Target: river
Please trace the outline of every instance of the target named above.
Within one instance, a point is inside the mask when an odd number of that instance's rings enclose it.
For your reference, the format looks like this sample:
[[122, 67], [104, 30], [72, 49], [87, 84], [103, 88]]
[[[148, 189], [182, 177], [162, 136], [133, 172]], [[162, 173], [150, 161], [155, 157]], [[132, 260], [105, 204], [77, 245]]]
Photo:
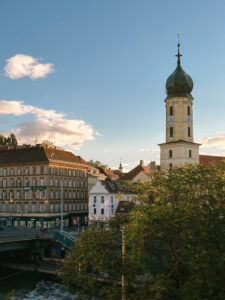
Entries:
[[72, 289], [65, 289], [63, 285], [52, 278], [52, 276], [42, 276], [38, 274], [30, 272], [27, 272], [8, 278], [0, 280], [0, 300], [4, 299], [9, 292], [13, 290], [15, 291], [14, 296], [14, 300], [72, 300], [76, 299], [76, 291]]

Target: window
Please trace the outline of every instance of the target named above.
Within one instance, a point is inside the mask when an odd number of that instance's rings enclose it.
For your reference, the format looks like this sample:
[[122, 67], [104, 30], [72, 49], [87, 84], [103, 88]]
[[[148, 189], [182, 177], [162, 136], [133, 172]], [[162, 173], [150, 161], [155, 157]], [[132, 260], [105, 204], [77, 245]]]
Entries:
[[21, 191], [17, 191], [17, 199], [21, 199]]
[[44, 179], [40, 179], [40, 185], [43, 186], [44, 186]]
[[44, 204], [40, 204], [40, 212], [43, 213], [44, 211]]
[[14, 204], [12, 203], [10, 203], [9, 207], [9, 211], [12, 212], [13, 210], [13, 208]]
[[101, 214], [104, 215], [104, 208], [101, 208]]
[[29, 169], [27, 168], [25, 168], [25, 172], [24, 170], [25, 175], [29, 175]]
[[32, 213], [35, 213], [36, 211], [36, 204], [32, 204]]
[[192, 150], [189, 150], [189, 157], [192, 157]]
[[171, 159], [173, 155], [172, 150], [169, 150], [169, 156]]
[[37, 179], [33, 179], [33, 186], [37, 186]]
[[64, 210], [67, 211], [67, 204], [64, 205]]
[[2, 198], [4, 201], [7, 197], [7, 193], [8, 192], [4, 191], [2, 193]]
[[169, 132], [170, 130], [170, 137], [173, 137], [173, 127], [170, 127]]
[[50, 199], [53, 199], [54, 197], [53, 191], [50, 191]]
[[56, 199], [58, 199], [59, 194], [57, 190], [55, 195]]
[[10, 186], [13, 187], [14, 185], [14, 179], [10, 179]]
[[6, 212], [6, 204], [3, 204], [2, 207], [2, 212]]
[[190, 116], [190, 106], [187, 106], [187, 115]]
[[81, 210], [83, 210], [83, 201], [81, 204]]
[[53, 179], [50, 179], [50, 186], [53, 186]]
[[58, 204], [55, 204], [55, 210], [57, 213], [59, 208]]
[[18, 202], [17, 204], [17, 212], [20, 212], [21, 210], [21, 206]]
[[114, 213], [114, 208], [112, 206], [111, 211], [112, 216]]
[[96, 208], [94, 208], [94, 212], [92, 213], [96, 214]]
[[45, 196], [45, 192], [44, 191], [40, 191], [40, 199], [43, 199]]
[[28, 204], [24, 204], [24, 213], [28, 213]]
[[55, 182], [55, 186], [58, 186], [58, 180], [56, 178]]
[[24, 182], [24, 186], [29, 186], [29, 179], [25, 179]]
[[113, 203], [113, 196], [111, 196], [111, 203]]
[[17, 174], [20, 175], [22, 174], [22, 170], [20, 169], [18, 169]]
[[3, 187], [6, 187], [7, 185], [7, 180], [5, 179], [3, 179], [2, 184]]
[[29, 191], [25, 191], [25, 195], [24, 193], [25, 199], [29, 199]]
[[171, 162], [169, 165], [169, 170], [171, 170], [173, 166]]
[[14, 191], [10, 191], [10, 199], [14, 199]]
[[10, 169], [10, 175], [14, 175], [14, 169]]
[[104, 203], [104, 196], [101, 196], [101, 203]]
[[40, 170], [40, 174], [42, 174], [43, 176], [44, 172], [44, 167], [41, 167]]
[[18, 179], [17, 182], [17, 186], [20, 187], [22, 186], [21, 179]]
[[191, 127], [188, 127], [188, 137], [191, 137]]
[[50, 212], [53, 212], [54, 208], [53, 204], [50, 204]]
[[3, 176], [7, 176], [7, 169], [3, 169]]
[[170, 106], [170, 116], [173, 116], [173, 106]]
[[36, 167], [33, 167], [32, 169], [33, 175], [36, 175]]

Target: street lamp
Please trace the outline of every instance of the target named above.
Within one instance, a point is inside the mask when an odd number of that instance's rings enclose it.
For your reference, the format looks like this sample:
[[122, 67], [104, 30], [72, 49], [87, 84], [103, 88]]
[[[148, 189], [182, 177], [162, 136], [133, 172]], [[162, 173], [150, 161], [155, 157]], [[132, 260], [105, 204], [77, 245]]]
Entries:
[[10, 198], [9, 203], [9, 208], [10, 222], [10, 227], [12, 227], [12, 210], [11, 203], [15, 202], [14, 201], [13, 198]]

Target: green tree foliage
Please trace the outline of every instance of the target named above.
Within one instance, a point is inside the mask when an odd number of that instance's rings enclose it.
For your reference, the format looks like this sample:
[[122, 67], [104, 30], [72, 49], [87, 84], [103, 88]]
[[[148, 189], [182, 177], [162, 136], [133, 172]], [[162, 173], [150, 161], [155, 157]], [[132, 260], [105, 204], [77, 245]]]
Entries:
[[12, 132], [9, 137], [6, 137], [2, 135], [0, 135], [0, 145], [3, 146], [11, 146], [16, 147], [18, 144], [16, 137]]
[[[125, 222], [126, 240], [127, 247], [125, 265], [121, 271], [121, 242], [112, 244], [112, 240], [116, 241], [120, 238], [119, 225], [121, 221], [118, 217], [113, 221], [109, 231], [103, 229], [96, 234], [95, 229], [90, 228], [78, 241], [73, 252], [62, 271], [64, 281], [68, 284], [75, 283], [87, 292], [93, 291], [104, 300], [106, 286], [117, 293], [111, 293], [111, 299], [118, 299], [120, 285], [113, 284], [103, 285], [97, 280], [94, 285], [89, 282], [89, 277], [85, 277], [89, 269], [98, 268], [98, 275], [105, 271], [110, 274], [109, 278], [115, 281], [120, 280], [122, 271], [125, 275], [127, 299], [176, 299], [182, 300], [197, 299], [225, 299], [225, 190], [225, 161], [207, 168], [199, 165], [190, 165], [180, 168], [175, 168], [169, 172], [168, 176], [161, 174], [154, 174], [152, 181], [129, 186], [137, 193], [138, 203]], [[75, 266], [79, 260], [82, 256], [82, 262], [80, 272]], [[114, 239], [106, 239], [113, 231]], [[65, 280], [69, 274], [71, 280]]]
[[42, 146], [44, 147], [49, 146], [50, 147], [54, 147], [54, 146], [53, 142], [49, 141], [50, 140], [45, 140], [43, 141], [42, 142]]
[[102, 167], [100, 168], [107, 168], [109, 167], [105, 164], [102, 164], [101, 162], [97, 160], [98, 161], [90, 160], [87, 162], [94, 167], [98, 168]]

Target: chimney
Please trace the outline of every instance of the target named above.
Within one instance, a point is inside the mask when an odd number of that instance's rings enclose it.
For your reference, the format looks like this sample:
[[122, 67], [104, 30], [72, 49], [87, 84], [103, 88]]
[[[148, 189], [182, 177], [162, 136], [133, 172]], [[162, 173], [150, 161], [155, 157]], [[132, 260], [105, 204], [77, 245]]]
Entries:
[[140, 166], [144, 166], [144, 161], [142, 160], [140, 160]]
[[151, 161], [150, 164], [150, 170], [155, 171], [156, 169], [156, 165], [155, 161]]

